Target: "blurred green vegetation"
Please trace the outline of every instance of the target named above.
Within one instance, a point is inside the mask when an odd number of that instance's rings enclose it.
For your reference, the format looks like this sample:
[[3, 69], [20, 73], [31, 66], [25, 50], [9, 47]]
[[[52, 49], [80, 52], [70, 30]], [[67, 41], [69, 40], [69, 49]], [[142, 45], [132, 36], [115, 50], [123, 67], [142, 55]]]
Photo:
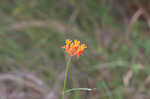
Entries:
[[[142, 85], [150, 73], [150, 55], [150, 39], [147, 30], [147, 23], [142, 20], [138, 20], [135, 22], [129, 37], [129, 41], [126, 41], [126, 33], [128, 25], [123, 22], [124, 17], [129, 18], [129, 16], [124, 16], [126, 12], [120, 12], [116, 7], [116, 5], [108, 0], [2, 0], [0, 4], [0, 69], [1, 73], [6, 72], [18, 71], [23, 70], [36, 73], [51, 89], [55, 83], [57, 78], [60, 73], [65, 70], [65, 54], [61, 48], [63, 44], [65, 39], [76, 39], [80, 40], [88, 45], [88, 48], [82, 57], [81, 55], [80, 59], [74, 58], [72, 64], [72, 68], [71, 72], [74, 72], [78, 71], [79, 75], [84, 75], [82, 79], [82, 77], [78, 77], [77, 82], [79, 83], [74, 83], [73, 79], [76, 78], [72, 73], [70, 76], [72, 80], [70, 85], [70, 89], [75, 86], [82, 87], [89, 87], [91, 85], [98, 89], [92, 93], [82, 92], [84, 93], [73, 92], [69, 94], [71, 99], [83, 99], [87, 96], [89, 96], [85, 99], [127, 99], [123, 81], [123, 77], [129, 70], [133, 70], [133, 75], [130, 82], [131, 86], [135, 85], [135, 89]], [[88, 81], [86, 84], [81, 80], [84, 80]], [[90, 78], [93, 82], [88, 83]]]

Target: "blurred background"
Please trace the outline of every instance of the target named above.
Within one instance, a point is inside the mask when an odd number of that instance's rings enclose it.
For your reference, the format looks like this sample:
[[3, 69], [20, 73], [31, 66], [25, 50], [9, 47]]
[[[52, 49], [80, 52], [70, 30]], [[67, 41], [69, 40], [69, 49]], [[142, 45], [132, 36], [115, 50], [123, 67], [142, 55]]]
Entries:
[[0, 99], [60, 99], [63, 84], [66, 60], [66, 55], [61, 47], [64, 43], [64, 39], [81, 40], [82, 43], [86, 43], [88, 47], [83, 55], [78, 60], [75, 56], [72, 61], [72, 62], [67, 83], [67, 88], [98, 88], [90, 92], [86, 91], [74, 91], [66, 94], [66, 99], [150, 99], [150, 45], [150, 0], [1, 0], [0, 3], [0, 90]]

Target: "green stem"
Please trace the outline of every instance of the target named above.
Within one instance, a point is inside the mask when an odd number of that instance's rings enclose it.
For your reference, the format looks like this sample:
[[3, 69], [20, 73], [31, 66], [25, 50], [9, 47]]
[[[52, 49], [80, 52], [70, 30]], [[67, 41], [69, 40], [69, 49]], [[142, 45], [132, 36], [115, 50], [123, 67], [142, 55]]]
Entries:
[[72, 57], [73, 56], [69, 57], [68, 61], [67, 61], [65, 73], [64, 86], [62, 92], [62, 99], [64, 99], [64, 98], [66, 87], [67, 78], [70, 65]]

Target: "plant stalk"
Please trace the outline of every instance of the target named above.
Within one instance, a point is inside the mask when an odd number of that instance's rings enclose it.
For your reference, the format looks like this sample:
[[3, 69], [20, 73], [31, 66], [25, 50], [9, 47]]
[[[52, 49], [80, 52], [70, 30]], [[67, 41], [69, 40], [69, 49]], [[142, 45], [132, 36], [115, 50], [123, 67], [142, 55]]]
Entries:
[[69, 69], [72, 57], [73, 56], [70, 56], [67, 62], [66, 67], [65, 73], [64, 86], [62, 92], [62, 99], [64, 99], [66, 87], [67, 80], [68, 74]]

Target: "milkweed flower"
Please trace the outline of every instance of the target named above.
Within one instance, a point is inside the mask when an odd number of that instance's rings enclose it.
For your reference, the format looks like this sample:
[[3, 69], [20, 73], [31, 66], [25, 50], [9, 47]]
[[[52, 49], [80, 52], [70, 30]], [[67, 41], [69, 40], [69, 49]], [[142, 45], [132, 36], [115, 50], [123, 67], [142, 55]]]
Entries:
[[72, 57], [73, 56], [77, 56], [79, 58], [81, 54], [82, 56], [83, 52], [87, 47], [85, 44], [81, 44], [81, 42], [77, 40], [75, 40], [73, 41], [68, 39], [66, 40], [65, 40], [64, 44], [65, 42], [64, 46], [61, 47], [66, 50], [64, 51], [69, 54], [71, 57], [69, 57], [67, 62], [66, 65], [65, 77], [64, 82], [64, 86], [62, 90], [62, 99], [66, 99], [64, 98], [66, 89], [67, 79], [69, 69]]
[[88, 47], [84, 44], [81, 44], [80, 41], [76, 40], [73, 41], [68, 39], [66, 40], [65, 41], [65, 45], [61, 47], [64, 48], [66, 53], [67, 53], [71, 56], [75, 56], [80, 57], [80, 55], [82, 55], [84, 50]]

